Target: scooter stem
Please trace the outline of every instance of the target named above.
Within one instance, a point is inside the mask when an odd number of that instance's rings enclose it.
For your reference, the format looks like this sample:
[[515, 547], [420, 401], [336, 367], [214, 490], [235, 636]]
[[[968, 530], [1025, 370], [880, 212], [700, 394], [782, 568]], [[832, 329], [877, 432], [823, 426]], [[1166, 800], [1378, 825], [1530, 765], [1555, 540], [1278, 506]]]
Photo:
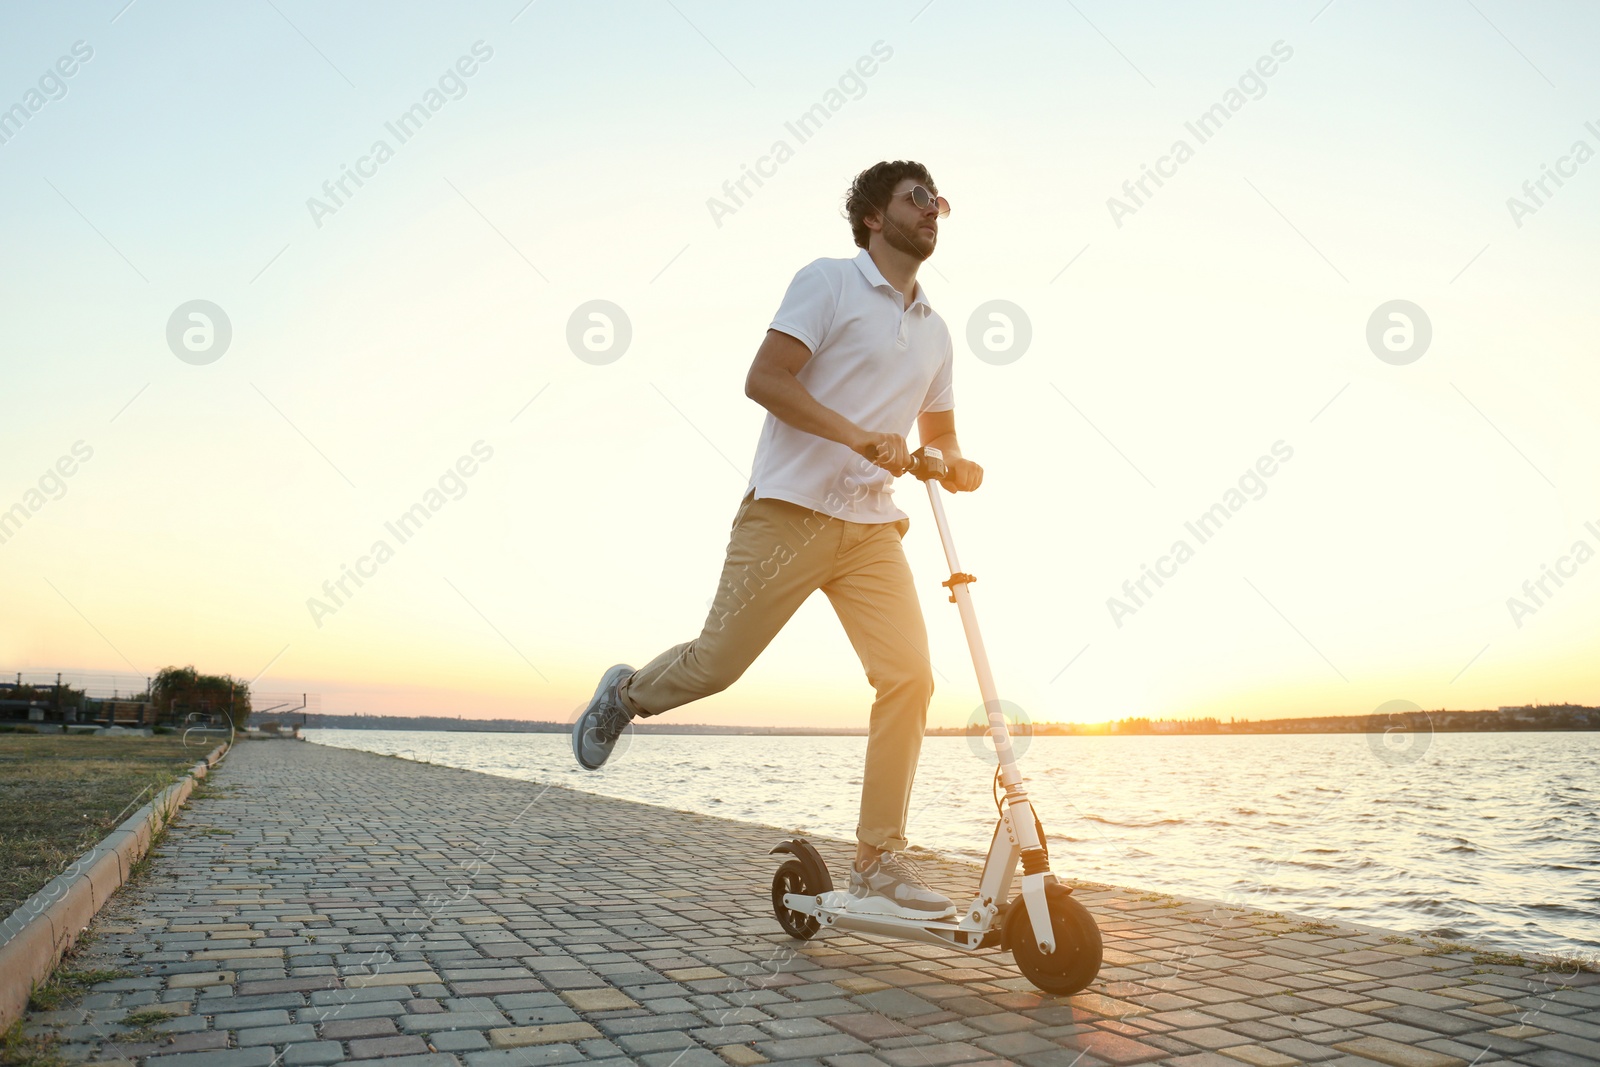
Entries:
[[999, 700], [992, 672], [967, 585], [972, 578], [962, 573], [937, 481], [930, 479], [926, 483], [932, 510], [947, 562], [952, 573], [951, 598], [958, 606], [990, 726], [990, 732], [1000, 764], [1001, 781], [1008, 793], [1021, 788], [1021, 775], [1017, 765], [1009, 731]]
[[977, 897], [968, 917], [981, 922], [984, 907], [992, 907], [1004, 900], [1019, 858], [1023, 867], [1022, 894], [1033, 940], [1047, 954], [1054, 950], [1053, 922], [1044, 890], [1045, 878], [1054, 879], [1042, 836], [1022, 779], [968, 588], [974, 577], [961, 571], [938, 483], [945, 464], [937, 449], [921, 448], [927, 459], [919, 476], [925, 481], [934, 518], [952, 575], [945, 585], [951, 590], [950, 599], [957, 604], [969, 645], [998, 760], [1000, 779], [1006, 795], [1006, 808], [997, 825]]

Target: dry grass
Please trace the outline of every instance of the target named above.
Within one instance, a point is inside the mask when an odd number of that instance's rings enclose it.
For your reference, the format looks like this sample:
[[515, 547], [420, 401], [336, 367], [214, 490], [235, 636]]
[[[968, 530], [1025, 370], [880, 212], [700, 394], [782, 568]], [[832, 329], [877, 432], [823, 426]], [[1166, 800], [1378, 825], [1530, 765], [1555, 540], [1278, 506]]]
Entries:
[[56, 1052], [60, 1040], [52, 1033], [40, 1036], [28, 1036], [23, 1034], [24, 1020], [19, 1019], [0, 1036], [0, 1067], [66, 1067], [66, 1061]]
[[185, 745], [178, 736], [124, 737], [0, 734], [0, 916], [8, 914], [207, 753]]
[[28, 1006], [31, 1011], [51, 1011], [75, 1001], [93, 986], [101, 983], [132, 977], [132, 972], [121, 969], [74, 970], [63, 965], [54, 972], [43, 986], [35, 986], [30, 995]]

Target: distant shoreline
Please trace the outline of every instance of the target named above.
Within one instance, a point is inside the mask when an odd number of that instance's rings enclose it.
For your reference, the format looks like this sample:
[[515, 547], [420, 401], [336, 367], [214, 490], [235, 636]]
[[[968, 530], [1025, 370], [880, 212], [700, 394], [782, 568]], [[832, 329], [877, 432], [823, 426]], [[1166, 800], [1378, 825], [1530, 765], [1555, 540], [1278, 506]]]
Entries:
[[[1159, 736], [1293, 734], [1472, 733], [1574, 732], [1600, 730], [1600, 708], [1571, 705], [1546, 705], [1479, 711], [1405, 711], [1381, 715], [1332, 716], [1222, 722], [1216, 719], [1171, 720], [1127, 719], [1095, 724], [1053, 723], [1024, 724], [1012, 731], [1020, 736]], [[571, 724], [559, 722], [426, 716], [418, 717], [359, 715], [308, 714], [302, 718], [306, 729], [368, 729], [431, 732], [570, 733]], [[641, 734], [807, 736], [866, 736], [867, 728], [772, 726], [727, 726], [687, 723], [634, 722], [633, 729]], [[925, 737], [983, 737], [986, 726], [928, 728]], [[267, 715], [252, 717], [252, 725], [275, 720]], [[296, 716], [284, 716], [286, 722], [297, 722]]]

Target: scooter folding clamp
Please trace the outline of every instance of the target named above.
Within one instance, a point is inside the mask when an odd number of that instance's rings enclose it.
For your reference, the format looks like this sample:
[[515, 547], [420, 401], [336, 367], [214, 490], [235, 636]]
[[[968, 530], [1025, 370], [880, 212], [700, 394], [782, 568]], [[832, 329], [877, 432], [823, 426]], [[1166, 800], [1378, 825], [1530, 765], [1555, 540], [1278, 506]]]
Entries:
[[949, 589], [949, 602], [956, 603], [955, 589], [957, 585], [970, 583], [976, 581], [975, 575], [956, 571], [949, 579], [939, 584]]

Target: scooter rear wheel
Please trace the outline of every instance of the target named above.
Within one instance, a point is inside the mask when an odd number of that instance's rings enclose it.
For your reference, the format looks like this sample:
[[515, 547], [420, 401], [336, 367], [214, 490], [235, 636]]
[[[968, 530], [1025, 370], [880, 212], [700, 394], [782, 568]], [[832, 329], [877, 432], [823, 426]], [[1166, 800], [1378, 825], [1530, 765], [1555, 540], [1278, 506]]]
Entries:
[[1023, 975], [1044, 992], [1059, 995], [1071, 995], [1087, 987], [1097, 975], [1102, 962], [1103, 948], [1100, 932], [1091, 914], [1060, 884], [1052, 883], [1045, 886], [1054, 951], [1044, 954], [1035, 940], [1024, 900], [1017, 898], [1006, 916], [1006, 940]]
[[791, 910], [784, 903], [785, 894], [814, 895], [827, 891], [825, 887], [809, 885], [805, 867], [798, 859], [790, 859], [783, 863], [775, 873], [772, 885], [772, 899], [775, 915], [783, 929], [792, 936], [802, 940], [808, 940], [818, 932], [820, 925], [816, 917]]

